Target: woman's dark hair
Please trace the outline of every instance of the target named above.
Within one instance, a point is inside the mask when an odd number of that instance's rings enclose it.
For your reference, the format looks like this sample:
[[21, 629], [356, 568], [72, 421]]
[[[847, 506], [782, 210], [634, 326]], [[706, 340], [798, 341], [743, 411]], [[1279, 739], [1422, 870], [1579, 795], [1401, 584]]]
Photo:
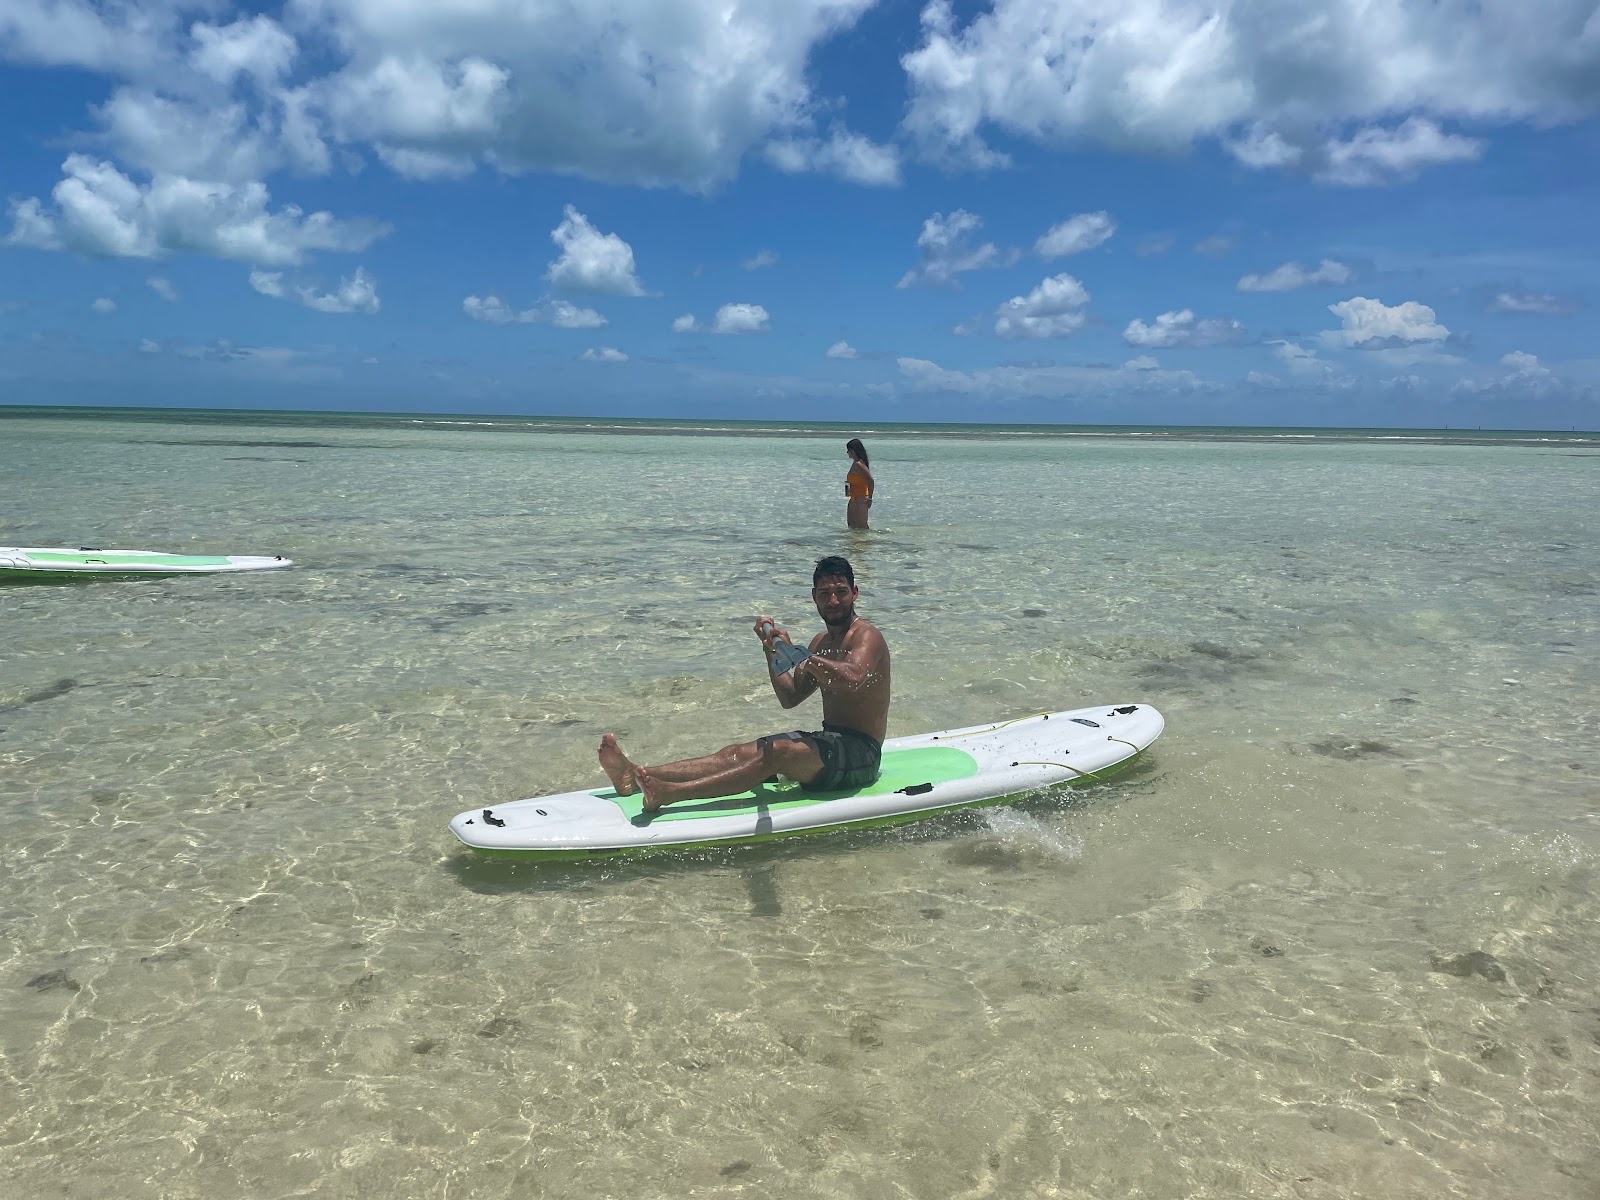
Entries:
[[847, 451], [864, 465], [870, 466], [868, 455], [862, 442], [858, 437], [847, 442]]
[[849, 561], [840, 556], [827, 556], [817, 561], [813, 576], [813, 588], [818, 587], [822, 578], [844, 578], [853, 589], [855, 582], [853, 569]]

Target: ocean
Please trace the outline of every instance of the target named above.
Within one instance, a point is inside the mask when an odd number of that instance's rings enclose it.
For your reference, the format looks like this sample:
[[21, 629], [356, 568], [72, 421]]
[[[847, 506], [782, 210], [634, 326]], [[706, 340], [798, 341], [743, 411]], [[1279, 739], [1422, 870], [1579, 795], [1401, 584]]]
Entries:
[[[0, 407], [0, 543], [290, 556], [295, 567], [260, 575], [0, 584], [0, 1175], [16, 1197], [945, 1197], [1593, 1198], [1600, 1190], [1600, 522], [1600, 433], [1528, 431], [958, 427]], [[808, 633], [813, 561], [842, 552], [895, 656], [891, 736], [1098, 703], [1152, 703], [1168, 727], [1140, 764], [1110, 782], [904, 827], [628, 862], [518, 865], [475, 858], [448, 835], [457, 811], [600, 783], [594, 747], [608, 729], [641, 761], [666, 762], [817, 718], [777, 708], [749, 624], [762, 611]], [[878, 484], [870, 532], [844, 529], [845, 439], [863, 437]]]

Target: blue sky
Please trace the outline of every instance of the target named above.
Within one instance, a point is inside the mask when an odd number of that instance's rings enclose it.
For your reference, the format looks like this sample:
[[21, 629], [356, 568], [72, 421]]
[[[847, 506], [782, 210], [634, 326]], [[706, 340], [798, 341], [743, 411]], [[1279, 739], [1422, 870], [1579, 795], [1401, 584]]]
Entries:
[[0, 403], [128, 404], [884, 421], [1600, 427], [1600, 353], [1594, 346], [1600, 200], [1600, 0], [937, 0], [613, 0], [569, 7], [510, 0], [309, 0], [246, 8], [215, 0], [0, 0], [0, 181]]

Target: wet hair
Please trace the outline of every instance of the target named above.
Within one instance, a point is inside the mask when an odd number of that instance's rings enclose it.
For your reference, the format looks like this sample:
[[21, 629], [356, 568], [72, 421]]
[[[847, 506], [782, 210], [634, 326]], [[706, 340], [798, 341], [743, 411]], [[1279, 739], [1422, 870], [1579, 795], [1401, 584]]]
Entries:
[[855, 581], [852, 565], [842, 556], [826, 556], [817, 561], [813, 575], [813, 588], [819, 586], [822, 578], [844, 578], [854, 589]]
[[868, 455], [863, 443], [858, 437], [847, 441], [847, 451], [864, 465], [870, 466]]

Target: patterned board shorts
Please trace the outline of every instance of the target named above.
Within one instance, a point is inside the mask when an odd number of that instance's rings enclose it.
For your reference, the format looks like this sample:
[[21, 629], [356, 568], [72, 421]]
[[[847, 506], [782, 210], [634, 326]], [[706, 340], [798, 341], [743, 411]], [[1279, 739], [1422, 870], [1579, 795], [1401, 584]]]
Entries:
[[882, 749], [880, 743], [869, 735], [849, 727], [825, 722], [822, 731], [792, 731], [766, 736], [760, 741], [793, 740], [806, 741], [814, 746], [823, 764], [822, 770], [811, 782], [801, 785], [808, 791], [836, 791], [865, 787], [876, 781], [879, 774]]

